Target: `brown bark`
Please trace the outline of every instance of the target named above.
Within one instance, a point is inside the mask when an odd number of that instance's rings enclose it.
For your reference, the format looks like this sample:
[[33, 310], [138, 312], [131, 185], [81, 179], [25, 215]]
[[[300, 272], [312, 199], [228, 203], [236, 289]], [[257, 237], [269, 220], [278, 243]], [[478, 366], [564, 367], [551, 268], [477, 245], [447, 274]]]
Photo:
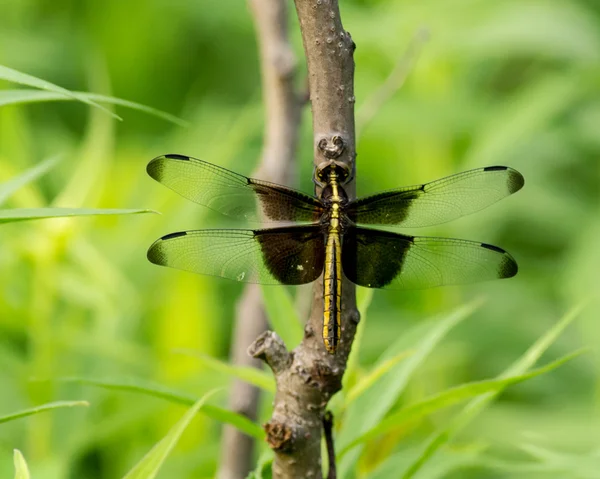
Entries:
[[[303, 342], [294, 351], [288, 352], [279, 338], [274, 333], [266, 333], [259, 337], [249, 350], [252, 355], [265, 361], [273, 370], [277, 383], [273, 415], [265, 427], [268, 442], [275, 452], [273, 478], [321, 478], [321, 440], [322, 422], [326, 406], [331, 396], [341, 388], [341, 382], [359, 318], [356, 307], [355, 288], [347, 279], [343, 280], [342, 339], [335, 355], [327, 354], [322, 337], [323, 305], [323, 283], [321, 278], [315, 283], [313, 303]], [[337, 0], [295, 0], [308, 67], [310, 99], [312, 105], [314, 144], [314, 161], [317, 165], [326, 159], [325, 153], [330, 154], [336, 149], [336, 161], [346, 162], [353, 170], [355, 161], [354, 90], [353, 86], [354, 66], [353, 53], [355, 46], [350, 35], [343, 29]], [[344, 187], [351, 198], [356, 192], [352, 183]], [[341, 138], [342, 145], [337, 141], [336, 137]]]
[[[260, 52], [263, 98], [265, 105], [265, 136], [261, 163], [253, 176], [269, 181], [286, 184], [291, 182], [300, 120], [301, 102], [294, 90], [294, 75], [296, 67], [296, 59], [288, 40], [286, 0], [248, 0], [254, 19]], [[261, 362], [247, 354], [247, 348], [258, 335], [268, 328], [263, 308], [260, 288], [256, 285], [248, 285], [238, 305], [231, 358], [236, 365], [260, 367]], [[253, 450], [253, 440], [231, 426], [225, 426], [223, 433], [219, 479], [244, 479], [252, 468]], [[241, 381], [235, 381], [231, 390], [230, 409], [256, 420], [259, 392], [257, 388]]]

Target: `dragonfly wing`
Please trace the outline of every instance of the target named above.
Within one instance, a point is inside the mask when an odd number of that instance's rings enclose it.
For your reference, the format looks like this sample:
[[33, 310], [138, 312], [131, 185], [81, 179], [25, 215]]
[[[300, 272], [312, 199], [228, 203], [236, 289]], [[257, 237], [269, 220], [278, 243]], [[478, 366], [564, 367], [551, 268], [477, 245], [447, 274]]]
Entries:
[[347, 206], [346, 213], [355, 224], [386, 225], [409, 227], [422, 227], [444, 223], [481, 210], [521, 189], [524, 183], [524, 178], [519, 172], [511, 168], [502, 166], [493, 166], [467, 171], [425, 184], [391, 190], [356, 200]]
[[484, 243], [456, 239], [429, 237], [417, 237], [364, 228], [352, 227], [343, 236], [342, 264], [344, 273], [353, 283], [366, 287], [392, 289], [420, 289], [444, 285], [463, 284], [512, 277], [517, 273], [518, 267], [513, 257], [501, 248]]
[[285, 284], [292, 285], [308, 283], [316, 280], [323, 271], [324, 259], [324, 237], [319, 227], [308, 225], [256, 230], [224, 229], [212, 230], [201, 230], [173, 233], [160, 238], [148, 250], [148, 259], [153, 263], [200, 274], [218, 276], [242, 282], [266, 284]]
[[313, 222], [318, 220], [324, 210], [320, 200], [293, 189], [280, 185], [246, 177], [204, 161], [183, 155], [169, 154], [155, 158], [148, 164], [147, 171], [150, 176], [184, 197], [228, 216], [245, 218], [251, 221], [284, 221]]

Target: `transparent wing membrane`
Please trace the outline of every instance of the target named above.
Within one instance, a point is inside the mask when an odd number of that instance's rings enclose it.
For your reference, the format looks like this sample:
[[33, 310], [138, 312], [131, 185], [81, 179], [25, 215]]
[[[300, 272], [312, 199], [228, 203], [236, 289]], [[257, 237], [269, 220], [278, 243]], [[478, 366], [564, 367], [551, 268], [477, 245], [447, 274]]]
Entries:
[[288, 284], [292, 285], [308, 283], [317, 279], [323, 270], [324, 258], [324, 236], [318, 226], [297, 226], [259, 230], [242, 230], [230, 229], [189, 231], [169, 234], [158, 240], [149, 248], [147, 256], [152, 263], [206, 275], [218, 276], [242, 282], [268, 284]]
[[322, 204], [318, 199], [287, 187], [246, 177], [204, 161], [187, 156], [171, 154], [155, 158], [147, 165], [147, 172], [153, 178], [188, 199], [226, 215], [241, 218], [256, 222], [265, 221], [286, 221], [309, 222], [317, 221], [323, 212]]
[[495, 246], [477, 242], [455, 239], [428, 237], [416, 237], [363, 228], [351, 228], [344, 236], [342, 258], [344, 274], [354, 283], [364, 287], [394, 289], [420, 289], [444, 285], [463, 284], [512, 277], [518, 272], [517, 264], [510, 254]]
[[[324, 270], [327, 203], [284, 186], [252, 179], [197, 159], [180, 155], [167, 155], [152, 159], [147, 168], [150, 176], [190, 200], [230, 216], [246, 218], [252, 221], [275, 221], [315, 223], [254, 230], [199, 230], [168, 234], [155, 242], [148, 251], [148, 259], [153, 263], [207, 275], [219, 276], [241, 282], [292, 285], [308, 283], [317, 279]], [[525, 184], [522, 175], [509, 167], [495, 166], [472, 170], [425, 184], [388, 191], [340, 205], [341, 212], [353, 222], [342, 226], [342, 269], [347, 278], [358, 285], [374, 288], [399, 289], [419, 289], [444, 285], [461, 284], [511, 277], [517, 273], [517, 264], [510, 254], [498, 247], [484, 243], [454, 239], [410, 236], [356, 226], [360, 224], [417, 227], [439, 224], [476, 212], [519, 190]]]
[[524, 183], [524, 177], [514, 169], [501, 166], [495, 166], [471, 170], [425, 184], [391, 190], [356, 200], [346, 207], [346, 214], [356, 224], [381, 225], [390, 225], [406, 227], [422, 227], [444, 223], [481, 210], [521, 189]]

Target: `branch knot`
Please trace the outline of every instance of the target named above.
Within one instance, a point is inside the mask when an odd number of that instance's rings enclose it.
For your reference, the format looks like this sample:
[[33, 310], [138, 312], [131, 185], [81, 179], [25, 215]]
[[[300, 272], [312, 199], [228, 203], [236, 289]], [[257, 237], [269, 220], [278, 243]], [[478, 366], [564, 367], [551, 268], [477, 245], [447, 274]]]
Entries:
[[253, 357], [260, 359], [267, 363], [276, 376], [288, 368], [291, 364], [294, 356], [288, 352], [282, 339], [274, 331], [265, 331], [248, 347], [248, 354]]
[[324, 138], [320, 139], [318, 143], [318, 147], [325, 157], [329, 159], [335, 159], [341, 156], [345, 149], [345, 143], [342, 137], [338, 135], [334, 135], [330, 138]]
[[272, 419], [270, 422], [264, 424], [263, 427], [267, 435], [266, 441], [272, 449], [281, 452], [291, 452], [293, 449], [293, 433], [291, 427], [285, 424]]

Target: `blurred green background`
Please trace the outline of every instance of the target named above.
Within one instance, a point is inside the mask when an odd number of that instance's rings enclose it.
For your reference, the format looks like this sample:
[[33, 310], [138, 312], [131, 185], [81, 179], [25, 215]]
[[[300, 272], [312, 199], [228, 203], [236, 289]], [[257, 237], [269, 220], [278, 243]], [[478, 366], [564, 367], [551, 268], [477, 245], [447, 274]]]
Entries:
[[[44, 178], [14, 194], [7, 207], [65, 206], [115, 208], [152, 208], [163, 214], [2, 224], [0, 231], [0, 415], [57, 399], [88, 399], [92, 407], [45, 414], [0, 425], [0, 477], [12, 477], [12, 448], [23, 450], [35, 478], [120, 478], [181, 416], [185, 408], [145, 396], [72, 384], [32, 381], [52, 377], [143, 378], [200, 395], [212, 388], [229, 386], [230, 379], [200, 366], [195, 359], [172, 353], [173, 348], [191, 348], [215, 357], [228, 357], [235, 302], [241, 285], [152, 266], [145, 258], [146, 249], [157, 237], [173, 231], [229, 224], [154, 182], [145, 173], [146, 162], [162, 153], [189, 154], [249, 175], [260, 158], [263, 121], [257, 48], [251, 15], [244, 1], [121, 0], [3, 0], [0, 4], [0, 63], [71, 89], [107, 94], [165, 110], [191, 122], [187, 129], [131, 110], [117, 109], [124, 122], [74, 101], [0, 107], [0, 181], [5, 181], [46, 158], [60, 154], [60, 164]], [[357, 186], [359, 194], [429, 181], [474, 167], [501, 164], [516, 168], [527, 178], [523, 191], [477, 215], [417, 232], [484, 241], [508, 249], [519, 262], [520, 272], [514, 279], [465, 287], [448, 287], [416, 292], [374, 292], [359, 357], [366, 371], [386, 347], [413, 326], [483, 295], [486, 304], [449, 334], [418, 371], [397, 404], [406, 403], [455, 384], [492, 377], [502, 371], [573, 306], [600, 290], [600, 3], [595, 0], [506, 0], [499, 2], [479, 0], [341, 0], [342, 19], [356, 43], [356, 110], [386, 80], [418, 29], [426, 26], [432, 35], [404, 86], [380, 109], [358, 138]], [[584, 345], [592, 352], [551, 373], [509, 389], [459, 436], [455, 448], [483, 445], [504, 462], [528, 458], [517, 445], [527, 440], [598, 465], [597, 472], [515, 473], [483, 462], [448, 474], [457, 478], [552, 477], [600, 477], [600, 409], [600, 305], [596, 297], [548, 353], [549, 360]], [[167, 463], [160, 478], [212, 477], [218, 467], [220, 424], [199, 415]], [[401, 451], [452, 417], [447, 410], [378, 441], [379, 454]], [[311, 192], [312, 150], [310, 110], [305, 108], [298, 157], [298, 187]], [[297, 21], [290, 9], [291, 29], [300, 64], [299, 85], [304, 83], [305, 68]], [[369, 477], [369, 463], [382, 460], [366, 451], [362, 477]], [[226, 391], [211, 402], [225, 404]], [[0, 88], [17, 88], [3, 81]], [[268, 397], [263, 418], [268, 418]]]

